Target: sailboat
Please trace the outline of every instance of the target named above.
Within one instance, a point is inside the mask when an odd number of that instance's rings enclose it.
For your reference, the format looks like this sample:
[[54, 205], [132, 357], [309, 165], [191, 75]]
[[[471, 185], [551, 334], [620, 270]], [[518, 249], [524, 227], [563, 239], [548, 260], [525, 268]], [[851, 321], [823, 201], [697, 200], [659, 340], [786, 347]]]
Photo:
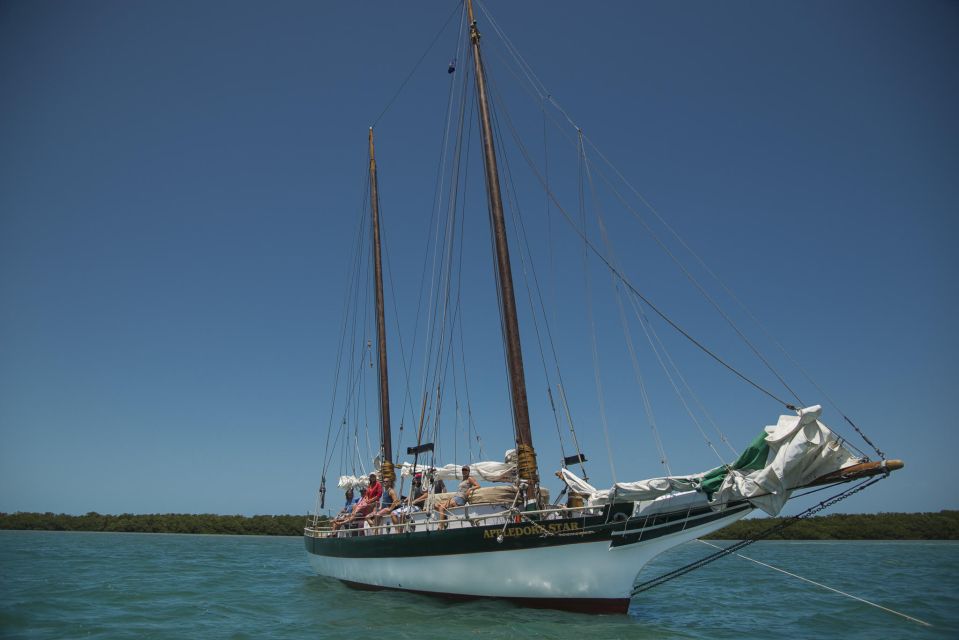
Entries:
[[[602, 613], [626, 613], [639, 572], [662, 552], [730, 525], [757, 509], [775, 516], [797, 489], [843, 485], [885, 475], [903, 466], [899, 460], [872, 460], [853, 450], [822, 421], [822, 407], [784, 404], [789, 412], [755, 439], [737, 460], [697, 474], [660, 476], [599, 489], [590, 484], [584, 472], [573, 472], [587, 460], [581, 452], [563, 458], [557, 474], [567, 501], [551, 501], [542, 478], [533, 439], [510, 250], [488, 82], [481, 51], [481, 37], [471, 0], [465, 2], [468, 45], [475, 91], [502, 332], [515, 441], [502, 460], [472, 462], [465, 468], [490, 486], [460, 488], [466, 498], [460, 506], [437, 488], [437, 481], [459, 482], [463, 477], [460, 465], [436, 463], [434, 443], [425, 441], [426, 404], [432, 392], [425, 389], [415, 445], [405, 450], [411, 460], [401, 461], [393, 450], [382, 248], [377, 169], [372, 127], [369, 132], [369, 197], [379, 417], [379, 447], [371, 468], [339, 476], [339, 489], [365, 488], [369, 469], [385, 484], [395, 485], [398, 503], [407, 479], [426, 487], [423, 508], [415, 509], [407, 497], [404, 515], [398, 518], [357, 517], [347, 502], [343, 527], [318, 517], [326, 502], [326, 463], [316, 517], [303, 534], [309, 560], [316, 572], [358, 588], [398, 590], [458, 599], [503, 598], [524, 606]], [[608, 258], [601, 258], [626, 289], [631, 286]]]

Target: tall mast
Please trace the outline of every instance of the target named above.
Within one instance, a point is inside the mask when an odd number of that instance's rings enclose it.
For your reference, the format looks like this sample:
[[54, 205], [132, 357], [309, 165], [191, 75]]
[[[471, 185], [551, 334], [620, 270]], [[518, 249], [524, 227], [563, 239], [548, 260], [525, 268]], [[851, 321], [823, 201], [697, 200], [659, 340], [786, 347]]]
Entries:
[[377, 175], [373, 138], [373, 128], [369, 128], [369, 158], [370, 198], [372, 214], [372, 231], [374, 270], [377, 342], [377, 356], [379, 379], [378, 393], [381, 440], [381, 474], [384, 479], [392, 480], [396, 477], [393, 472], [392, 458], [387, 358], [385, 319], [381, 251]]
[[530, 498], [538, 496], [539, 477], [532, 441], [521, 346], [502, 199], [496, 159], [486, 83], [480, 48], [480, 36], [474, 16], [472, 1], [467, 0], [467, 5], [481, 129], [485, 163], [485, 173], [491, 224], [495, 251], [506, 343], [506, 351], [517, 449], [519, 478], [528, 482]]

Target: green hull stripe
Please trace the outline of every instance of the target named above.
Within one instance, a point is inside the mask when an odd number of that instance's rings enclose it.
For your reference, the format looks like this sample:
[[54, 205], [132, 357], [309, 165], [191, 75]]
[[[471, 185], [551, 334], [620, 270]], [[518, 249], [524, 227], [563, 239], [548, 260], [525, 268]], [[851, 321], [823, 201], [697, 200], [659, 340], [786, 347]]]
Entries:
[[[706, 507], [676, 513], [634, 518], [625, 517], [632, 509], [632, 503], [613, 506], [612, 518], [602, 515], [571, 519], [551, 520], [536, 523], [526, 522], [507, 525], [459, 528], [442, 531], [421, 531], [381, 535], [326, 538], [303, 537], [308, 553], [330, 557], [357, 558], [384, 558], [456, 555], [551, 547], [599, 541], [606, 541], [617, 547], [657, 538], [726, 517], [740, 510], [750, 508], [747, 504], [731, 509], [715, 512]], [[502, 534], [502, 542], [497, 541]]]

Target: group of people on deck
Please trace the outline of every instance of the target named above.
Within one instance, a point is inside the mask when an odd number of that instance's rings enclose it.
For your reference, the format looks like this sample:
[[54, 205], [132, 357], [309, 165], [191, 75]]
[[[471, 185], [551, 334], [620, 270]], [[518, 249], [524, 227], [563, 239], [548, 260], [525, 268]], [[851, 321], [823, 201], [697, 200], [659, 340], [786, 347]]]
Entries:
[[[371, 473], [368, 478], [368, 486], [360, 489], [360, 497], [356, 498], [352, 487], [346, 490], [344, 507], [332, 522], [332, 532], [345, 528], [361, 528], [364, 521], [371, 527], [383, 526], [385, 518], [389, 517], [390, 523], [395, 526], [405, 522], [412, 513], [422, 511], [425, 507], [429, 491], [423, 487], [423, 477], [421, 473], [415, 473], [412, 484], [412, 494], [409, 498], [398, 496], [390, 479], [380, 483], [375, 473]], [[481, 486], [476, 479], [470, 476], [470, 466], [462, 466], [462, 480], [452, 496], [433, 505], [445, 527], [447, 509], [467, 505], [470, 495]], [[435, 480], [432, 489], [433, 494], [445, 492], [445, 486], [442, 480]]]

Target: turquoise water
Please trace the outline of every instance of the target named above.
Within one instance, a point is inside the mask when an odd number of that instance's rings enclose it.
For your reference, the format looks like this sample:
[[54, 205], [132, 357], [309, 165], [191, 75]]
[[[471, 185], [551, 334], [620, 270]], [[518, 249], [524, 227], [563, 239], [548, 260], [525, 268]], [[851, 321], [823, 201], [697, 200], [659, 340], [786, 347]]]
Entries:
[[[524, 609], [493, 601], [454, 603], [403, 593], [353, 591], [334, 581], [312, 575], [300, 538], [0, 531], [0, 636], [14, 638], [444, 638], [454, 637], [525, 638], [819, 638], [954, 638], [959, 637], [959, 542], [760, 542], [746, 549], [744, 554], [931, 622], [929, 629], [738, 558], [726, 558], [635, 598], [628, 616], [596, 616]], [[647, 578], [709, 553], [709, 547], [695, 541], [666, 554], [642, 573]]]

